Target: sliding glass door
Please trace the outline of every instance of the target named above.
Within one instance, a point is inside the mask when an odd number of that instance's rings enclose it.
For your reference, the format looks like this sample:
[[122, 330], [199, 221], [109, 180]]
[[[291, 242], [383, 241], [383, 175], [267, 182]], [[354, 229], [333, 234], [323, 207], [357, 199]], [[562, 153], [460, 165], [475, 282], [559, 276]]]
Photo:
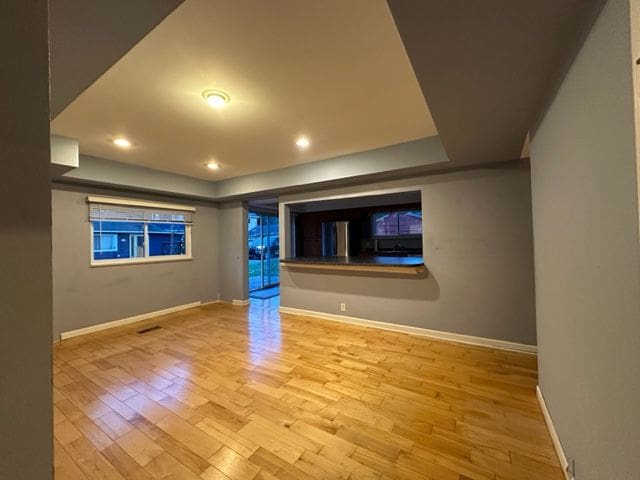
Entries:
[[249, 291], [274, 286], [279, 284], [279, 233], [278, 216], [276, 215], [254, 212], [249, 212], [248, 221]]

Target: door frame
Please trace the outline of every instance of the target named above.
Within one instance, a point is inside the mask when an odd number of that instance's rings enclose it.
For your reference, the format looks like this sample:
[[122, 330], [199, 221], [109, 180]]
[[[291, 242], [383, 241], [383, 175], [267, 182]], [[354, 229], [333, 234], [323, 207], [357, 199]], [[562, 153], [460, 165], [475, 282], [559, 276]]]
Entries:
[[[144, 242], [145, 238], [144, 234], [136, 233], [129, 233], [129, 252], [130, 258], [139, 258], [144, 257]], [[142, 246], [142, 255], [138, 255], [138, 247]], [[137, 242], [141, 241], [142, 245]]]

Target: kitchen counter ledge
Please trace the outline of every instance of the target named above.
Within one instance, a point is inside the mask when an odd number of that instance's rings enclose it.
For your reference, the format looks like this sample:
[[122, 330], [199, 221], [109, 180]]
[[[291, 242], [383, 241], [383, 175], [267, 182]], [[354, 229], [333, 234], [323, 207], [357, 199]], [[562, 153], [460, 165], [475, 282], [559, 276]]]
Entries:
[[388, 273], [417, 276], [426, 274], [427, 270], [422, 256], [354, 256], [352, 257], [291, 257], [283, 259], [280, 262], [284, 268], [314, 270], [321, 270], [348, 271], [378, 273]]

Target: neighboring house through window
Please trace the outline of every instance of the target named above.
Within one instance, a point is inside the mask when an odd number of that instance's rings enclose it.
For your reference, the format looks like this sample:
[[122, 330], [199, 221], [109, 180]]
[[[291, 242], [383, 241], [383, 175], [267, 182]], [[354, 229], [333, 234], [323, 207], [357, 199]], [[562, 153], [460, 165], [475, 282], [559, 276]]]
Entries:
[[117, 251], [118, 247], [117, 243], [118, 239], [117, 234], [112, 234], [104, 233], [101, 235], [94, 235], [94, 250], [100, 253], [113, 252]]
[[397, 210], [399, 211], [378, 212], [373, 215], [373, 234], [374, 238], [396, 237], [394, 238], [413, 237], [422, 235], [422, 210]]

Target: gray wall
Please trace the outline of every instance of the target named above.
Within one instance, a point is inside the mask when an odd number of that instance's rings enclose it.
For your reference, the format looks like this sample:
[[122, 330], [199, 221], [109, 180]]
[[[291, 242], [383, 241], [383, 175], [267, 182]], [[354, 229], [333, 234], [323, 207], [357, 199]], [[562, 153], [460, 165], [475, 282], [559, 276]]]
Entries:
[[0, 358], [0, 479], [23, 480], [52, 479], [51, 294], [51, 221], [49, 163], [49, 90], [47, 30], [47, 1], [33, 0], [28, 2], [0, 2], [0, 56], [2, 63], [0, 70], [0, 160], [2, 167], [2, 179], [0, 183], [0, 252]]
[[422, 170], [451, 166], [438, 135], [417, 140], [331, 158], [243, 176], [230, 178], [216, 182], [216, 197], [220, 199], [260, 193], [266, 194], [277, 191], [288, 191], [313, 188], [322, 188], [323, 185], [349, 182], [353, 183], [370, 182], [376, 177], [388, 178], [391, 174], [407, 176], [408, 171]]
[[80, 155], [78, 167], [59, 176], [58, 180], [71, 183], [87, 184], [101, 186], [112, 186], [127, 190], [146, 191], [159, 194], [183, 196], [210, 200], [215, 197], [215, 183], [209, 181], [139, 166], [91, 156]]
[[[513, 167], [472, 170], [321, 192], [308, 195], [293, 195], [279, 198], [282, 203], [334, 195], [369, 192], [380, 193], [398, 188], [414, 188], [422, 191], [423, 225], [423, 250], [429, 274], [426, 278], [404, 278], [359, 274], [311, 273], [281, 268], [281, 302], [283, 306], [414, 326], [430, 329], [528, 344], [536, 344], [531, 220], [530, 181], [528, 166], [520, 163]], [[281, 230], [281, 243], [288, 237], [286, 223]], [[347, 311], [343, 314], [338, 307], [341, 302], [346, 303]], [[281, 213], [287, 209], [281, 204]]]
[[537, 321], [539, 345], [539, 382], [567, 457], [576, 461], [576, 478], [583, 480], [625, 480], [638, 478], [640, 470], [640, 414], [640, 256], [632, 78], [632, 60], [630, 48], [629, 5], [628, 0], [610, 0], [600, 15], [531, 142]]
[[[53, 192], [53, 291], [54, 295], [53, 334], [55, 340], [63, 332], [193, 302], [217, 300], [219, 290], [218, 271], [218, 210], [216, 206], [194, 203], [187, 200], [135, 194], [126, 194], [82, 188], [56, 186]], [[197, 205], [192, 232], [192, 248], [193, 260], [160, 263], [90, 267], [90, 228], [86, 199], [88, 194], [99, 194], [129, 198], [140, 198], [177, 203]]]
[[219, 237], [218, 242], [221, 246], [219, 255], [220, 267], [220, 299], [227, 302], [234, 300], [248, 300], [248, 249], [247, 245], [248, 225], [248, 215], [246, 203], [240, 202], [231, 202], [219, 206]]

